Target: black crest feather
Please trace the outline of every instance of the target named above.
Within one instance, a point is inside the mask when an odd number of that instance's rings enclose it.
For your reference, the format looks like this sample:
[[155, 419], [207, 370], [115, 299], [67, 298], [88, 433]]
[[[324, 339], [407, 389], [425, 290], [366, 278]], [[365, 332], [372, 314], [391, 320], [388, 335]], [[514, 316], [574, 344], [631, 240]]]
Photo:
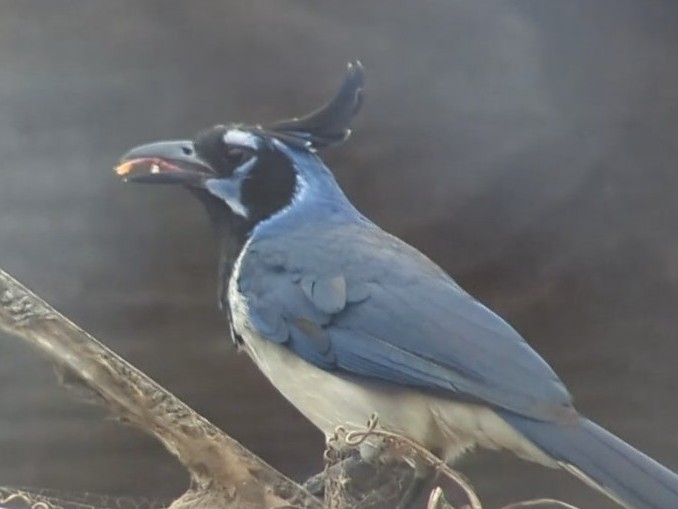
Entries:
[[313, 149], [320, 149], [344, 142], [350, 135], [350, 123], [361, 107], [364, 82], [364, 73], [362, 65], [359, 61], [349, 62], [343, 83], [334, 98], [328, 103], [307, 115], [303, 117], [284, 120], [262, 126], [262, 129], [288, 143]]

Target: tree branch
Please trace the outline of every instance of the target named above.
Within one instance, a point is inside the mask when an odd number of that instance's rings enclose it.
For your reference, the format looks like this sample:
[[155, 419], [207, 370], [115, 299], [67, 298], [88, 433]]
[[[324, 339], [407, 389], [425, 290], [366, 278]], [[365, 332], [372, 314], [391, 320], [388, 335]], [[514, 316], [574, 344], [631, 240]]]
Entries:
[[174, 396], [92, 337], [6, 273], [0, 269], [0, 329], [26, 341], [54, 362], [70, 382], [74, 380], [98, 396], [112, 414], [160, 440], [171, 453], [188, 469], [191, 480], [191, 489], [171, 506], [174, 508], [207, 507], [250, 509], [292, 506], [308, 509], [321, 509], [322, 504], [304, 489], [265, 463]]

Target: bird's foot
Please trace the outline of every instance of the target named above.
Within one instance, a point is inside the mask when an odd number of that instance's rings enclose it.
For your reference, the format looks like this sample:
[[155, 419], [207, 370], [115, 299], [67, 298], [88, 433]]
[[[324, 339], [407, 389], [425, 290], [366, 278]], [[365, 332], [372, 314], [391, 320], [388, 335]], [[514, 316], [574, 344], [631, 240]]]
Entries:
[[432, 481], [435, 475], [435, 469], [430, 467], [425, 467], [417, 466], [415, 469], [414, 475], [409, 484], [409, 485], [402, 494], [398, 503], [395, 509], [408, 509], [413, 506], [418, 501]]

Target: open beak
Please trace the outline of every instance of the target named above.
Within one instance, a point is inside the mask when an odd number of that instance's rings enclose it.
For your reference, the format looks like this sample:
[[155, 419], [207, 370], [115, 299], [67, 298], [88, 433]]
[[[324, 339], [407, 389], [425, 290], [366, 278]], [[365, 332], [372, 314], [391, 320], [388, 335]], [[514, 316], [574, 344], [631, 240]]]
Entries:
[[192, 141], [184, 140], [151, 143], [136, 147], [123, 156], [119, 165], [115, 168], [115, 172], [126, 181], [145, 183], [181, 184], [201, 188], [206, 180], [215, 176], [215, 172], [208, 163], [201, 159], [196, 153]]

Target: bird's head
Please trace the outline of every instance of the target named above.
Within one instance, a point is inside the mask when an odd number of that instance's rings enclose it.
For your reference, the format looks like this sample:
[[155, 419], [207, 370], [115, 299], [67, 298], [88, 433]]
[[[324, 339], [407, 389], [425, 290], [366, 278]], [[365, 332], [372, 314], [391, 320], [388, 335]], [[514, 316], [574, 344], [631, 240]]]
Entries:
[[206, 203], [213, 217], [223, 215], [243, 233], [247, 233], [259, 223], [294, 203], [301, 193], [307, 194], [327, 192], [328, 187], [336, 186], [330, 173], [315, 154], [317, 150], [343, 142], [350, 134], [350, 122], [360, 107], [363, 84], [363, 67], [356, 62], [350, 63], [343, 83], [333, 100], [307, 116], [263, 125], [219, 125], [202, 131], [192, 140], [163, 141], [139, 146], [129, 151], [115, 170], [125, 181], [145, 183], [179, 184], [191, 190]]

